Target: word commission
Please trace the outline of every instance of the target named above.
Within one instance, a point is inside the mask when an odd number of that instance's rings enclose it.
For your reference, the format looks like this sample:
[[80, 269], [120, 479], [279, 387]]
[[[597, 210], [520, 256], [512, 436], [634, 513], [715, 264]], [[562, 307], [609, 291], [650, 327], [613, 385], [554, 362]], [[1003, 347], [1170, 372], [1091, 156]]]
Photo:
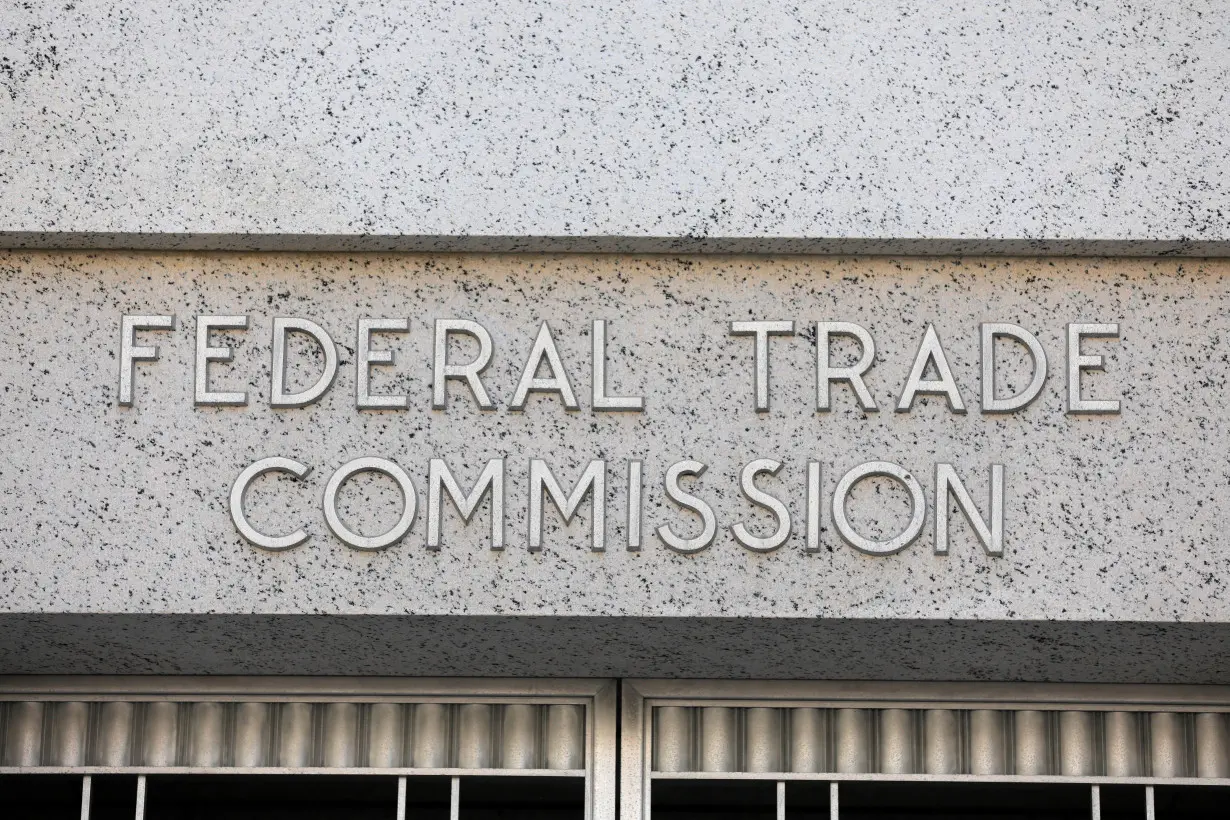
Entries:
[[[806, 493], [806, 550], [820, 550], [823, 519], [829, 514], [837, 534], [850, 546], [869, 555], [892, 555], [913, 543], [924, 529], [928, 506], [923, 488], [912, 472], [890, 461], [871, 461], [856, 466], [842, 475], [827, 505], [821, 502], [821, 464], [809, 462]], [[410, 532], [417, 513], [417, 493], [409, 476], [396, 462], [367, 456], [342, 465], [330, 477], [323, 496], [323, 515], [332, 535], [356, 550], [380, 550], [396, 544]], [[324, 327], [308, 319], [279, 317], [272, 322], [270, 407], [302, 408], [318, 401], [333, 387], [340, 367], [337, 345]], [[1047, 377], [1047, 354], [1034, 334], [1016, 324], [998, 322], [980, 324], [982, 414], [1019, 412], [1039, 396]], [[432, 326], [432, 408], [446, 408], [448, 381], [463, 383], [480, 409], [496, 408], [482, 377], [496, 349], [491, 335], [478, 321], [439, 318]], [[865, 380], [876, 359], [875, 339], [864, 327], [851, 322], [815, 322], [816, 412], [832, 410], [832, 385], [846, 385], [863, 412], [879, 410]], [[567, 523], [590, 500], [593, 551], [605, 550], [607, 462], [591, 461], [569, 492], [544, 461], [530, 459], [527, 548], [542, 549], [544, 499], [549, 499]], [[964, 515], [988, 555], [1003, 555], [1004, 469], [998, 463], [990, 466], [988, 501], [983, 514], [951, 464], [936, 463], [933, 470], [934, 550], [947, 554], [950, 501]], [[445, 496], [467, 523], [485, 498], [490, 501], [492, 550], [504, 548], [504, 459], [489, 460], [472, 488], [464, 491], [443, 459], [429, 461], [426, 546], [438, 550]], [[338, 492], [349, 478], [363, 472], [381, 473], [394, 480], [402, 493], [401, 519], [385, 533], [368, 537], [347, 528], [338, 512]], [[886, 478], [905, 488], [912, 511], [905, 529], [889, 538], [872, 539], [854, 530], [846, 514], [846, 500], [859, 481]], [[541, 323], [507, 408], [522, 412], [531, 393], [549, 394], [567, 411], [581, 408], [549, 324]], [[894, 408], [908, 414], [920, 394], [942, 397], [954, 414], [968, 412], [935, 326], [927, 324]], [[215, 331], [244, 331], [251, 325], [247, 315], [197, 315], [194, 366], [194, 399], [197, 406], [247, 406], [247, 392], [218, 390], [211, 385], [211, 366], [233, 362], [233, 350], [216, 344]], [[373, 346], [374, 335], [410, 333], [409, 319], [361, 318], [356, 326], [355, 407], [360, 410], [401, 410], [410, 407], [409, 396], [372, 393], [372, 367], [394, 367], [393, 351]], [[667, 498], [699, 519], [700, 533], [682, 536], [668, 523], [654, 532], [669, 549], [686, 554], [701, 552], [714, 543], [718, 521], [711, 505], [687, 490], [682, 482], [704, 474], [706, 464], [684, 459], [666, 469], [661, 483]], [[1071, 323], [1066, 330], [1067, 413], [1120, 413], [1120, 401], [1083, 395], [1082, 373], [1103, 369], [1103, 357], [1084, 352], [1083, 340], [1118, 338], [1117, 323]], [[776, 519], [772, 533], [756, 536], [742, 521], [729, 527], [736, 541], [750, 551], [775, 551], [789, 539], [793, 525], [786, 504], [757, 485], [759, 476], [778, 474], [782, 464], [762, 457], [744, 465], [737, 480], [745, 497]], [[230, 513], [237, 530], [248, 542], [267, 550], [291, 549], [310, 538], [304, 529], [278, 536], [258, 531], [246, 518], [243, 501], [252, 482], [265, 473], [282, 472], [303, 480], [311, 468], [293, 458], [274, 457], [257, 460], [241, 472], [230, 493]], [[159, 360], [159, 346], [138, 343], [137, 332], [175, 330], [175, 315], [125, 315], [121, 319], [118, 404], [131, 407], [135, 400], [135, 363]], [[751, 394], [757, 413], [770, 409], [770, 350], [774, 339], [795, 335], [794, 321], [731, 321], [729, 335], [750, 338]], [[595, 319], [591, 329], [591, 407], [592, 411], [645, 412], [642, 397], [609, 395], [607, 385], [607, 322]], [[302, 333], [320, 348], [322, 364], [318, 379], [304, 390], [287, 389], [288, 336]], [[997, 393], [995, 346], [1004, 340], [1021, 345], [1032, 367], [1029, 384], [1011, 396]], [[627, 550], [642, 548], [643, 463], [634, 459], [627, 463]], [[478, 353], [466, 362], [450, 361], [450, 337], [465, 336], [477, 343]], [[851, 341], [858, 350], [853, 364], [832, 364], [832, 340]]]

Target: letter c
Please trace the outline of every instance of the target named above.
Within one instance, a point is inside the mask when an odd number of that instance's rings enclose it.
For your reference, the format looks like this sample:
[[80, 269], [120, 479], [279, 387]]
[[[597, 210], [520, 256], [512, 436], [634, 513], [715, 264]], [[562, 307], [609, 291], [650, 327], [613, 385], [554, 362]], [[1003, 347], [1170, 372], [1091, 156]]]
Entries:
[[272, 536], [259, 532], [248, 522], [244, 509], [244, 502], [247, 491], [252, 481], [265, 473], [281, 471], [289, 473], [297, 479], [303, 479], [312, 469], [294, 460], [281, 457], [269, 457], [257, 461], [242, 471], [236, 480], [231, 490], [229, 500], [230, 514], [235, 527], [246, 541], [262, 549], [273, 551], [283, 551], [299, 545], [308, 539], [309, 535], [301, 528], [289, 534], [280, 536]]

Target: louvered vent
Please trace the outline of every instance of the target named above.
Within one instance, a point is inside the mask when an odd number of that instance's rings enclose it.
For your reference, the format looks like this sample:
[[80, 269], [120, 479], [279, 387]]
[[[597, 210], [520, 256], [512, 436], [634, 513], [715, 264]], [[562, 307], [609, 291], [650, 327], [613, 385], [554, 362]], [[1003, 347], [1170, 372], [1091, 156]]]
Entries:
[[1230, 774], [1230, 727], [1226, 713], [1094, 711], [730, 707], [726, 706], [659, 706], [654, 709], [652, 770], [662, 773], [711, 772], [1061, 776], [1088, 777], [1227, 778]]
[[3, 765], [11, 767], [106, 768], [192, 767], [196, 768], [491, 769], [580, 771], [585, 768], [585, 708], [574, 704], [518, 703], [186, 702], [164, 701], [19, 701], [0, 704]]

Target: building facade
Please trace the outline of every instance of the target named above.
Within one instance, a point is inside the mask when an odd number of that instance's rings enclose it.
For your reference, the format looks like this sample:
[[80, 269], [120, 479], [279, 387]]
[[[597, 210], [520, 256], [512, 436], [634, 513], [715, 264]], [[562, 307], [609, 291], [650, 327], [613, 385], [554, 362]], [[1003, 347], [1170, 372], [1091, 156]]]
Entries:
[[5, 349], [0, 368], [0, 796], [7, 817], [466, 817], [1187, 818], [1224, 816], [1230, 801], [1225, 425], [1230, 290], [1226, 12], [1196, 1], [1155, 9], [1024, 3], [1005, 10], [942, 4], [424, 4], [29, 6], [4, 10], [0, 295]]

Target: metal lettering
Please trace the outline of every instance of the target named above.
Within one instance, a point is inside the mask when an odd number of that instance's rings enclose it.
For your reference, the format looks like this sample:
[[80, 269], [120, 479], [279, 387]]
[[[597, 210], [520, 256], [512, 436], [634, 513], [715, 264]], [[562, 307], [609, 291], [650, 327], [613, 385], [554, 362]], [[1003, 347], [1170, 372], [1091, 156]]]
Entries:
[[437, 550], [441, 543], [442, 490], [446, 491], [464, 522], [469, 523], [484, 495], [491, 492], [491, 550], [500, 550], [504, 549], [504, 459], [491, 459], [486, 465], [469, 494], [465, 494], [444, 461], [434, 457], [429, 463], [427, 548]]
[[[981, 407], [983, 413], [1006, 413], [1025, 408], [1039, 396], [1047, 377], [1047, 360], [1042, 346], [1034, 335], [1017, 325], [1006, 323], [982, 323], [980, 327], [981, 349]], [[1010, 338], [1025, 346], [1030, 355], [1033, 371], [1030, 383], [1023, 391], [1013, 397], [999, 398], [995, 396], [996, 373], [995, 366], [995, 341], [999, 338]]]
[[760, 413], [769, 411], [770, 365], [768, 339], [770, 335], [792, 335], [794, 331], [794, 321], [732, 321], [730, 325], [730, 334], [736, 336], [754, 336], [755, 393], [755, 410]]
[[[465, 382], [478, 406], [487, 411], [495, 408], [480, 379], [480, 374], [490, 365], [493, 354], [493, 343], [489, 332], [475, 321], [455, 319], [437, 319], [434, 324], [433, 390], [432, 409], [444, 409], [447, 404], [446, 382], [450, 379], [461, 379]], [[479, 344], [478, 356], [471, 362], [463, 365], [449, 364], [447, 360], [448, 336], [452, 333], [467, 335], [477, 340]]]
[[643, 464], [641, 460], [629, 460], [628, 469], [628, 498], [627, 521], [627, 551], [640, 551], [642, 546], [643, 510]]
[[668, 525], [659, 526], [656, 533], [668, 548], [684, 554], [690, 554], [702, 551], [710, 546], [715, 538], [717, 526], [713, 509], [709, 504], [681, 488], [679, 482], [682, 477], [687, 476], [700, 477], [707, 469], [707, 465], [696, 461], [686, 460], [674, 464], [666, 471], [664, 484], [666, 495], [682, 508], [693, 511], [701, 517], [703, 525], [701, 533], [693, 538], [683, 538], [675, 534]]
[[[890, 462], [875, 461], [859, 465], [847, 472], [838, 483], [832, 502], [832, 515], [838, 533], [847, 544], [868, 555], [885, 556], [899, 552], [909, 546], [921, 532], [925, 521], [926, 506], [922, 488], [913, 475], [903, 468]], [[854, 486], [861, 481], [873, 477], [882, 477], [894, 479], [907, 488], [911, 502], [911, 520], [903, 532], [893, 538], [883, 541], [877, 541], [864, 537], [853, 529], [846, 515], [846, 501]]]
[[591, 461], [581, 475], [571, 494], [566, 494], [544, 460], [531, 459], [529, 493], [529, 526], [528, 549], [533, 552], [542, 550], [543, 496], [548, 495], [566, 523], [571, 521], [586, 494], [591, 494], [592, 514], [592, 529], [591, 550], [597, 552], [605, 551], [605, 489], [606, 465], [604, 460]]
[[[874, 411], [878, 409], [862, 377], [874, 365], [876, 350], [873, 338], [867, 330], [857, 324], [845, 322], [817, 322], [817, 410], [823, 412], [831, 410], [831, 385], [835, 382], [849, 383], [863, 411]], [[835, 336], [849, 337], [858, 341], [861, 351], [859, 359], [852, 367], [832, 367], [830, 356], [830, 339]]]
[[281, 457], [269, 457], [257, 461], [242, 471], [232, 486], [229, 498], [229, 509], [233, 524], [244, 539], [255, 546], [270, 551], [281, 551], [300, 545], [310, 537], [302, 528], [286, 535], [272, 536], [259, 532], [249, 523], [244, 510], [244, 504], [249, 486], [258, 477], [266, 473], [278, 471], [288, 473], [300, 480], [307, 476], [311, 468], [295, 460]]
[[735, 539], [746, 548], [758, 552], [771, 552], [781, 547], [790, 536], [791, 519], [788, 509], [779, 499], [758, 488], [755, 484], [755, 478], [761, 473], [776, 476], [782, 467], [781, 463], [771, 459], [756, 459], [745, 465], [741, 472], [740, 483], [742, 492], [752, 503], [769, 509], [777, 519], [777, 529], [768, 537], [758, 537], [753, 535], [741, 521], [730, 527]]
[[409, 320], [405, 318], [373, 318], [361, 317], [357, 323], [356, 354], [356, 408], [360, 410], [375, 409], [405, 409], [408, 405], [408, 397], [404, 395], [371, 395], [371, 366], [391, 366], [396, 358], [392, 350], [371, 350], [371, 334], [376, 333], [409, 333]]
[[821, 496], [821, 463], [809, 460], [807, 478], [807, 519], [806, 552], [816, 552], [820, 550], [821, 519], [823, 512], [823, 506]]
[[[319, 325], [307, 319], [299, 318], [276, 317], [273, 324], [271, 406], [277, 408], [305, 407], [319, 401], [332, 385], [338, 370], [338, 355], [336, 345], [326, 331]], [[311, 336], [321, 348], [325, 360], [324, 369], [316, 383], [299, 393], [286, 393], [286, 366], [288, 337], [289, 332], [298, 332]]]
[[233, 361], [233, 353], [230, 347], [215, 347], [210, 345], [210, 332], [214, 329], [246, 330], [249, 325], [249, 318], [245, 315], [233, 316], [197, 316], [196, 341], [194, 403], [199, 406], [245, 406], [249, 402], [246, 391], [224, 392], [212, 392], [209, 388], [208, 367], [211, 362], [228, 363]]
[[[917, 394], [945, 396], [951, 412], [963, 414], [967, 411], [956, 384], [938, 335], [933, 325], [928, 323], [923, 339], [915, 356], [913, 365], [902, 394], [896, 408], [896, 412], [907, 412], [911, 410]], [[929, 363], [933, 363], [940, 378], [924, 380], [923, 376]]]
[[126, 407], [133, 406], [134, 384], [134, 363], [156, 361], [159, 357], [159, 350], [157, 346], [137, 346], [135, 336], [137, 330], [174, 330], [176, 318], [172, 315], [122, 315], [119, 367], [118, 405]]
[[[409, 477], [401, 467], [389, 460], [375, 457], [363, 457], [351, 461], [336, 470], [329, 480], [324, 493], [324, 513], [329, 530], [346, 545], [357, 550], [370, 551], [382, 550], [400, 541], [407, 533], [413, 523], [417, 509], [417, 495]], [[403, 499], [403, 512], [398, 522], [388, 532], [375, 536], [364, 536], [348, 528], [342, 521], [337, 509], [337, 496], [344, 483], [353, 476], [362, 472], [376, 472], [392, 478], [397, 483]]]
[[1086, 338], [1109, 338], [1118, 339], [1120, 326], [1116, 323], [1072, 323], [1067, 326], [1068, 402], [1067, 414], [1085, 413], [1090, 414], [1118, 414], [1121, 410], [1121, 402], [1117, 400], [1095, 399], [1082, 399], [1081, 394], [1080, 378], [1082, 371], [1105, 371], [1103, 355], [1085, 355], [1081, 353], [1081, 341]]
[[619, 397], [606, 395], [606, 321], [596, 319], [592, 324], [592, 410], [597, 411], [644, 411], [644, 400], [640, 397]]
[[987, 555], [1002, 556], [1004, 539], [1004, 467], [998, 464], [991, 464], [991, 484], [989, 496], [990, 527], [979, 513], [970, 494], [960, 480], [951, 464], [937, 463], [935, 469], [936, 482], [935, 497], [935, 513], [936, 517], [934, 550], [936, 554], [947, 554], [949, 545], [949, 497], [955, 498], [959, 509], [974, 530]]
[[[529, 392], [558, 393], [565, 408], [569, 410], [578, 410], [579, 406], [552, 337], [548, 323], [544, 321], [540, 328], [512, 400], [509, 406], [511, 410], [523, 411]], [[550, 377], [540, 379], [536, 375], [545, 358], [551, 373]]]

